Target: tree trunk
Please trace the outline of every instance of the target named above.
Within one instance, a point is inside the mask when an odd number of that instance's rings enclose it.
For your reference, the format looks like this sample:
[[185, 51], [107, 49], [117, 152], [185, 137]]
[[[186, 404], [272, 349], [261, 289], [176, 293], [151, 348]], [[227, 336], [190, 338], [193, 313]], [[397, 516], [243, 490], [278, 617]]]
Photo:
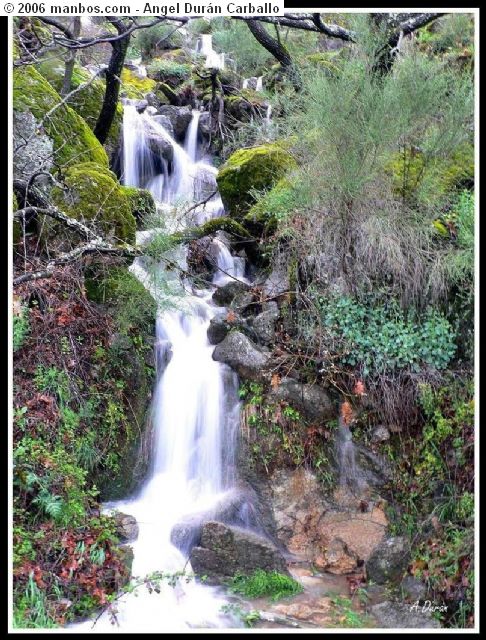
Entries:
[[[72, 77], [77, 55], [77, 49], [68, 50], [65, 66], [65, 69], [63, 83], [60, 95], [64, 98], [71, 90]], [[81, 30], [81, 18], [77, 15], [74, 19], [73, 28], [72, 30], [73, 40], [79, 37]]]
[[[131, 35], [127, 35], [127, 37], [111, 42], [112, 52], [108, 66], [106, 70], [106, 88], [102, 108], [95, 127], [94, 133], [101, 144], [105, 143], [111, 126], [113, 122], [119, 97], [120, 85], [120, 77], [128, 48]], [[117, 21], [115, 25], [120, 34], [127, 28]]]
[[271, 36], [261, 23], [255, 20], [248, 20], [247, 23], [249, 29], [258, 42], [273, 55], [280, 64], [285, 68], [292, 67], [293, 64], [292, 59], [288, 51], [284, 45], [276, 39]]

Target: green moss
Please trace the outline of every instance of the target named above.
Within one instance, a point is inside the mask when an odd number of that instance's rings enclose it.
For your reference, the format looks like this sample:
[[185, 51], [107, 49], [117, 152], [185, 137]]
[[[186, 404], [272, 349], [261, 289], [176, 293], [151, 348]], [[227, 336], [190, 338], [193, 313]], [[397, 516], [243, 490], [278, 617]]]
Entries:
[[140, 221], [147, 217], [155, 215], [156, 211], [156, 206], [152, 195], [148, 190], [124, 186], [120, 188], [128, 197], [130, 202], [132, 215], [138, 220]]
[[155, 94], [157, 98], [162, 104], [166, 103], [173, 104], [178, 104], [178, 99], [177, 95], [170, 86], [165, 83], [159, 83], [156, 89]]
[[421, 185], [425, 186], [428, 192], [433, 193], [437, 196], [442, 196], [455, 190], [471, 186], [474, 181], [474, 146], [468, 142], [459, 146], [449, 157], [444, 159], [436, 158], [427, 163], [424, 154], [408, 150], [396, 155], [386, 164], [386, 171], [392, 174], [394, 191], [403, 198], [410, 199]]
[[20, 112], [31, 112], [38, 121], [43, 121], [43, 128], [48, 137], [53, 140], [56, 165], [64, 166], [85, 161], [92, 161], [102, 165], [108, 166], [108, 159], [105, 151], [85, 121], [70, 107], [64, 104], [47, 117], [48, 113], [61, 102], [60, 96], [43, 76], [30, 65], [14, 69], [13, 78], [13, 109]]
[[135, 73], [128, 69], [124, 68], [121, 75], [122, 86], [121, 87], [121, 93], [125, 96], [132, 99], [141, 99], [148, 93], [153, 92], [156, 86], [156, 82], [152, 79], [147, 77], [145, 78], [139, 78]]
[[55, 204], [67, 214], [78, 219], [90, 222], [95, 221], [103, 235], [107, 237], [114, 236], [118, 240], [130, 242], [135, 242], [136, 221], [132, 213], [131, 200], [119, 183], [114, 180], [111, 172], [90, 162], [75, 165], [69, 168], [65, 174], [64, 183], [67, 188], [55, 187], [52, 192], [52, 197]]
[[296, 166], [294, 159], [281, 145], [275, 143], [247, 149], [242, 149], [234, 153], [221, 168], [217, 178], [218, 187], [226, 209], [234, 218], [242, 218], [256, 201], [255, 192], [271, 189], [287, 172]]
[[[68, 103], [86, 122], [93, 131], [103, 104], [105, 90], [105, 80], [98, 78], [67, 101]], [[54, 59], [48, 59], [38, 64], [38, 71], [46, 78], [56, 91], [60, 91], [62, 87], [64, 74], [64, 64]], [[120, 138], [123, 113], [122, 105], [118, 103], [116, 108], [115, 117], [108, 135], [107, 142], [116, 145]], [[72, 90], [77, 88], [91, 79], [91, 74], [80, 66], [75, 65], [70, 86]]]
[[284, 177], [275, 184], [275, 186], [253, 205], [243, 219], [245, 227], [249, 228], [251, 232], [257, 235], [263, 234], [268, 235], [274, 232], [277, 226], [279, 220], [283, 219], [292, 211], [295, 204], [294, 190], [291, 183], [288, 178]]
[[154, 79], [152, 82], [156, 81], [168, 84], [171, 88], [175, 88], [185, 81], [190, 77], [192, 68], [190, 64], [176, 62], [169, 59], [156, 58], [151, 62], [147, 69], [149, 76]]

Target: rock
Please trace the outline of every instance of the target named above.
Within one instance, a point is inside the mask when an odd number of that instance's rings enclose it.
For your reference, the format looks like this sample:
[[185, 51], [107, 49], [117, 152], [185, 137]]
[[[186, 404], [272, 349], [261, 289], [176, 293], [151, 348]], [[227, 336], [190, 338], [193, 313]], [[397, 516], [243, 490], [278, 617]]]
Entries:
[[[15, 152], [12, 159], [13, 163], [13, 174], [16, 179], [22, 179], [27, 180], [31, 175], [40, 170], [41, 166], [46, 171], [50, 171], [52, 164], [53, 140], [46, 135], [42, 130], [37, 130], [38, 122], [30, 112], [20, 113], [14, 111], [13, 116], [13, 124], [14, 146]], [[22, 140], [30, 140], [29, 144], [22, 144]], [[35, 185], [39, 186], [41, 180], [37, 180]]]
[[220, 344], [218, 343], [222, 342], [231, 329], [232, 325], [226, 321], [227, 313], [220, 315], [218, 315], [211, 319], [207, 332], [209, 343], [213, 345]]
[[250, 287], [246, 283], [236, 280], [232, 280], [222, 286], [217, 288], [213, 294], [212, 299], [215, 303], [221, 306], [228, 306], [238, 294], [248, 291]]
[[351, 573], [355, 571], [358, 565], [358, 558], [341, 539], [335, 537], [330, 543], [326, 550], [323, 566], [321, 568], [321, 563], [316, 563], [316, 566], [323, 569], [328, 572], [333, 574], [340, 575]]
[[355, 443], [356, 455], [356, 460], [358, 464], [363, 481], [371, 487], [379, 488], [393, 477], [393, 472], [389, 460], [383, 456], [376, 454], [366, 447], [358, 443]]
[[410, 602], [422, 601], [426, 598], [427, 590], [426, 586], [421, 580], [410, 575], [406, 575], [403, 579], [400, 584], [400, 589], [403, 599]]
[[129, 542], [134, 540], [138, 537], [139, 529], [136, 519], [132, 516], [121, 512], [117, 512], [114, 517], [115, 521], [116, 534], [121, 542]]
[[201, 545], [192, 549], [190, 560], [194, 572], [198, 575], [207, 575], [211, 583], [218, 583], [239, 572], [247, 575], [258, 569], [262, 569], [266, 571], [276, 571], [288, 575], [285, 559], [275, 546], [266, 539], [252, 532], [233, 526], [226, 525], [218, 522], [206, 522], [203, 527], [201, 537]]
[[155, 121], [159, 124], [173, 137], [174, 137], [174, 130], [171, 119], [166, 115], [158, 114], [157, 114], [153, 116], [154, 121]]
[[[114, 237], [119, 240], [135, 243], [136, 220], [132, 212], [132, 202], [129, 196], [122, 186], [117, 182], [116, 177], [111, 171], [92, 162], [86, 162], [69, 166], [65, 171], [62, 186], [55, 186], [52, 190], [52, 199], [54, 204], [66, 214], [87, 224], [93, 223], [108, 241]], [[49, 229], [57, 227], [55, 223], [49, 223]]]
[[430, 611], [421, 606], [416, 606], [408, 604], [386, 601], [379, 604], [373, 605], [370, 609], [371, 614], [376, 618], [378, 628], [388, 628], [392, 629], [409, 628], [415, 629], [430, 628], [441, 628], [439, 621], [433, 618]]
[[244, 314], [248, 311], [248, 307], [252, 306], [253, 300], [254, 297], [252, 293], [248, 291], [249, 292], [243, 292], [236, 295], [233, 300], [231, 304], [231, 309], [236, 311], [236, 312]]
[[403, 537], [393, 537], [385, 540], [379, 545], [375, 549], [366, 563], [366, 573], [369, 580], [379, 584], [398, 580], [402, 575], [409, 561], [411, 551], [409, 541]]
[[244, 379], [256, 380], [261, 379], [263, 371], [269, 362], [270, 357], [269, 353], [262, 350], [258, 347], [247, 337], [239, 331], [231, 331], [215, 348], [212, 356], [214, 360], [227, 364], [233, 369]]
[[[21, 151], [25, 144], [25, 140], [22, 136], [22, 128], [32, 128], [33, 117], [37, 127], [42, 120], [42, 127], [38, 130], [43, 141], [36, 147], [43, 155], [39, 160], [44, 163], [44, 153], [50, 146], [45, 137], [52, 142], [55, 165], [64, 167], [74, 163], [92, 162], [108, 168], [107, 154], [83, 118], [70, 107], [61, 103], [61, 98], [49, 82], [31, 65], [23, 65], [13, 70], [13, 109], [16, 114], [13, 133], [14, 138], [13, 157], [26, 152], [28, 161], [34, 162], [34, 151], [30, 150]], [[17, 157], [17, 176], [18, 174], [19, 161]], [[18, 114], [32, 114], [22, 117]], [[45, 118], [48, 113], [52, 114]]]
[[163, 158], [168, 162], [171, 162], [173, 158], [173, 152], [174, 154], [173, 146], [170, 141], [163, 138], [157, 136], [155, 132], [152, 132], [151, 136], [148, 140], [148, 145], [152, 154], [153, 154], [155, 161], [157, 161], [158, 157]]
[[172, 125], [175, 138], [179, 140], [183, 139], [187, 129], [192, 119], [192, 112], [190, 108], [186, 106], [164, 105], [159, 108], [159, 114], [168, 117]]
[[259, 191], [270, 189], [289, 170], [295, 166], [295, 162], [292, 157], [283, 147], [276, 144], [269, 144], [261, 146], [236, 151], [220, 169], [217, 178], [218, 187], [226, 210], [234, 218], [241, 219], [256, 200], [252, 190]]
[[[322, 516], [316, 529], [315, 537], [321, 547], [325, 550], [320, 559], [316, 562], [317, 566], [333, 572], [327, 566], [335, 562], [332, 558], [336, 557], [336, 549], [341, 544], [345, 545], [342, 550], [350, 559], [354, 559], [354, 569], [368, 559], [384, 538], [387, 524], [387, 520], [383, 511], [377, 507], [367, 514], [356, 510], [339, 511], [329, 510]], [[333, 550], [329, 557], [329, 549]], [[340, 541], [337, 546], [335, 540]]]
[[268, 298], [272, 298], [280, 296], [288, 292], [290, 287], [290, 285], [287, 271], [284, 265], [277, 265], [263, 284], [262, 288], [264, 295]]
[[142, 99], [137, 101], [134, 105], [138, 113], [142, 113], [146, 110], [149, 105], [148, 101], [146, 99]]
[[217, 130], [217, 118], [211, 118], [210, 112], [203, 112], [200, 117], [199, 124], [199, 131], [204, 140], [208, 140], [214, 135]]
[[132, 547], [129, 545], [122, 545], [118, 547], [118, 552], [121, 557], [122, 562], [126, 570], [126, 575], [118, 586], [120, 587], [130, 582], [131, 572], [132, 574], [132, 568], [134, 557], [134, 553]]
[[262, 344], [267, 345], [274, 341], [275, 335], [275, 324], [279, 316], [278, 306], [274, 301], [271, 306], [269, 302], [267, 309], [252, 319], [251, 324], [257, 339]]
[[296, 381], [290, 378], [283, 378], [278, 386], [270, 391], [270, 396], [280, 401], [284, 401], [288, 403], [307, 417], [313, 420], [326, 420], [335, 418], [337, 414], [337, 408], [332, 400], [326, 391], [317, 385], [303, 384]]
[[199, 546], [201, 542], [202, 531], [205, 523], [210, 522], [219, 522], [224, 524], [238, 526], [265, 534], [263, 527], [261, 526], [262, 518], [257, 496], [249, 486], [228, 491], [220, 501], [207, 511], [192, 514], [175, 525], [171, 532], [171, 543], [187, 555], [194, 546]]
[[371, 441], [374, 443], [379, 443], [383, 442], [388, 441], [390, 437], [390, 432], [385, 426], [381, 425], [374, 429], [372, 434]]

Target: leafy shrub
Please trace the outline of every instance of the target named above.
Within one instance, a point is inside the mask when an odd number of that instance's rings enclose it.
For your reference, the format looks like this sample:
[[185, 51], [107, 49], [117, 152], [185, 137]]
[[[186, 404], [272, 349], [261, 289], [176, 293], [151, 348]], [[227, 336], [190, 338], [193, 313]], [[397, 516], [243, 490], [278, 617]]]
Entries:
[[29, 327], [28, 308], [21, 306], [16, 314], [14, 311], [13, 320], [13, 351], [15, 352], [22, 347], [29, 332]]
[[325, 297], [319, 297], [317, 301], [319, 306], [323, 325], [327, 330], [335, 350], [340, 353], [339, 359], [344, 364], [361, 367], [363, 375], [409, 367], [415, 372], [426, 366], [440, 370], [446, 368], [455, 353], [454, 334], [451, 326], [446, 318], [435, 310], [430, 309], [422, 320], [412, 313], [405, 313], [397, 304], [379, 305], [374, 306], [361, 304], [351, 297], [332, 295]]
[[158, 81], [163, 82], [167, 82], [170, 80], [180, 83], [188, 78], [191, 72], [191, 65], [165, 59], [155, 59], [148, 65], [147, 70], [148, 75]]
[[292, 596], [302, 592], [303, 588], [297, 581], [290, 577], [279, 573], [275, 571], [269, 572], [259, 569], [249, 576], [238, 573], [231, 581], [230, 588], [234, 593], [238, 593], [250, 598], [258, 598], [264, 596], [268, 596], [274, 601], [286, 597]]

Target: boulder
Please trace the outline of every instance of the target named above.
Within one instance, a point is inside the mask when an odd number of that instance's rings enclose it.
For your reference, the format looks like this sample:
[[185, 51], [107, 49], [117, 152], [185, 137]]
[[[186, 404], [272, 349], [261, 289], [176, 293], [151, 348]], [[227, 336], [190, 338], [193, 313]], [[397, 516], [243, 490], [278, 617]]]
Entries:
[[193, 548], [190, 557], [192, 568], [196, 575], [206, 575], [212, 584], [222, 582], [238, 573], [249, 575], [258, 569], [269, 571], [275, 571], [288, 575], [287, 565], [283, 556], [280, 552], [269, 540], [255, 533], [233, 526], [227, 525], [217, 522], [206, 522], [202, 529], [200, 546]]
[[139, 529], [136, 519], [132, 516], [118, 511], [114, 516], [115, 522], [115, 528], [116, 534], [120, 541], [121, 542], [130, 542], [134, 540], [138, 537]]
[[390, 433], [388, 429], [383, 425], [378, 425], [373, 431], [371, 439], [372, 443], [380, 443], [388, 441], [390, 438]]
[[176, 524], [171, 531], [171, 543], [187, 555], [193, 547], [200, 546], [203, 527], [208, 522], [219, 522], [224, 524], [238, 526], [264, 534], [258, 498], [250, 487], [244, 489], [238, 488], [227, 492], [220, 501], [211, 508], [203, 512], [192, 514]]
[[261, 379], [263, 371], [268, 364], [270, 357], [269, 353], [256, 346], [247, 336], [238, 331], [231, 331], [215, 348], [212, 356], [214, 360], [228, 364], [240, 376], [244, 379], [257, 380]]
[[190, 108], [186, 106], [164, 105], [159, 108], [159, 115], [167, 116], [171, 122], [175, 138], [179, 140], [183, 139], [187, 129], [192, 119], [192, 112]]
[[366, 563], [366, 571], [368, 580], [380, 584], [396, 581], [400, 579], [409, 561], [411, 551], [409, 541], [403, 537], [393, 537], [385, 540], [377, 546], [369, 558]]
[[154, 121], [158, 123], [160, 125], [173, 137], [174, 137], [174, 130], [171, 119], [166, 115], [164, 115], [159, 113], [153, 116], [152, 116]]
[[235, 280], [231, 280], [223, 286], [218, 287], [213, 294], [212, 299], [217, 305], [226, 306], [230, 304], [237, 295], [249, 290], [249, 285], [241, 281]]
[[[13, 134], [14, 142], [13, 148], [16, 170], [15, 177], [25, 177], [19, 169], [22, 160], [20, 156], [24, 155], [28, 163], [36, 165], [35, 153], [39, 152], [43, 154], [38, 160], [42, 164], [45, 159], [50, 160], [50, 154], [46, 153], [52, 149], [56, 166], [66, 167], [75, 163], [92, 162], [108, 168], [108, 158], [105, 151], [83, 118], [70, 107], [61, 103], [61, 98], [48, 81], [30, 64], [13, 69], [13, 109], [15, 114]], [[41, 143], [30, 141], [28, 147], [32, 144], [37, 146], [35, 151], [26, 147], [24, 134], [32, 129], [35, 120], [35, 129], [41, 137]], [[26, 116], [19, 116], [19, 114], [31, 114]], [[46, 119], [47, 112], [52, 114]]]
[[225, 209], [231, 216], [237, 219], [242, 219], [256, 200], [252, 192], [268, 190], [295, 166], [295, 162], [290, 154], [280, 145], [274, 143], [247, 149], [241, 149], [232, 154], [225, 164], [221, 167], [217, 177], [218, 186]]
[[[326, 551], [324, 566], [322, 568], [326, 571], [333, 574], [340, 575], [352, 573], [356, 570], [359, 560], [357, 556], [348, 546], [344, 541], [338, 538], [334, 538], [329, 544]], [[319, 564], [315, 565], [320, 568]]]
[[266, 298], [272, 298], [280, 296], [288, 292], [290, 287], [290, 284], [288, 274], [286, 267], [282, 264], [275, 267], [263, 284], [262, 290]]
[[258, 341], [263, 345], [267, 345], [273, 342], [275, 337], [275, 324], [279, 316], [279, 312], [277, 303], [272, 301], [271, 303], [267, 303], [267, 308], [251, 320], [250, 324]]
[[375, 605], [370, 608], [370, 612], [376, 620], [378, 628], [387, 628], [394, 629], [409, 628], [414, 629], [437, 628], [441, 628], [439, 621], [433, 618], [431, 612], [426, 606], [413, 605], [390, 601], [386, 601]]
[[229, 332], [232, 329], [233, 325], [227, 321], [227, 315], [226, 313], [218, 315], [211, 319], [207, 332], [209, 343], [213, 345], [216, 345], [223, 341], [226, 336]]
[[404, 600], [411, 602], [422, 601], [425, 599], [427, 592], [427, 588], [425, 584], [419, 579], [411, 575], [406, 575], [402, 580], [400, 584], [400, 591]]
[[290, 378], [283, 378], [277, 387], [273, 388], [270, 393], [270, 397], [280, 401], [286, 402], [310, 419], [322, 421], [335, 418], [337, 414], [337, 408], [334, 402], [326, 391], [322, 388], [316, 385], [304, 384]]

